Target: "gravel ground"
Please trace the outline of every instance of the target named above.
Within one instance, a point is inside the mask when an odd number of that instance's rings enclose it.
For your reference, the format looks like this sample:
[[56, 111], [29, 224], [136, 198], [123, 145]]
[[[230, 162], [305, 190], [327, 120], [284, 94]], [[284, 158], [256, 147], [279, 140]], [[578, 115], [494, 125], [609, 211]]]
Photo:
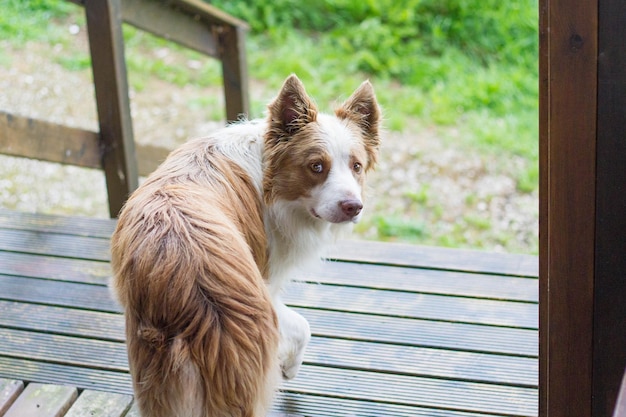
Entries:
[[[357, 228], [357, 236], [365, 238], [383, 237], [390, 240], [401, 240], [427, 244], [462, 246], [512, 252], [537, 252], [538, 208], [537, 194], [519, 193], [512, 172], [525, 161], [493, 161], [475, 152], [453, 147], [437, 136], [436, 131], [414, 121], [402, 132], [385, 132], [380, 164], [369, 180], [364, 221]], [[0, 41], [0, 47], [9, 58], [0, 63], [0, 110], [84, 128], [97, 129], [96, 114], [90, 70], [69, 71], [57, 64], [58, 58], [70, 53], [66, 47], [29, 43], [15, 50], [8, 42]], [[26, 211], [108, 217], [106, 190], [102, 173], [98, 171], [0, 155], [0, 206]], [[221, 126], [220, 122], [206, 122], [207, 109], [189, 105], [209, 96], [221, 98], [214, 101], [218, 107], [222, 105], [220, 88], [200, 90], [192, 86], [179, 87], [151, 78], [141, 92], [131, 91], [131, 102], [136, 140], [174, 147], [190, 137], [202, 135]], [[267, 94], [260, 83], [252, 83], [251, 93], [256, 98], [270, 100], [271, 96], [259, 96], [254, 94]], [[77, 33], [75, 47], [86, 48], [83, 33]], [[168, 50], [157, 51], [158, 59], [168, 58]], [[194, 61], [180, 65], [197, 66]]]

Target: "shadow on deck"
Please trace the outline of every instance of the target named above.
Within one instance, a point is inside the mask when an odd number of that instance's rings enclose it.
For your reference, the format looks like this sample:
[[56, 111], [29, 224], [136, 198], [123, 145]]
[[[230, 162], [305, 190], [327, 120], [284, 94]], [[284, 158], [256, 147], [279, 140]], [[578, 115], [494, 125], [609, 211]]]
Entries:
[[[422, 416], [427, 417], [536, 416], [538, 405], [538, 269], [536, 257], [358, 241], [341, 242], [318, 272], [306, 274], [287, 288], [286, 301], [310, 321], [314, 336], [306, 353], [305, 364], [296, 379], [285, 384], [274, 405], [275, 416]], [[67, 415], [92, 415], [99, 404], [107, 404], [106, 416], [139, 415], [132, 406], [132, 391], [125, 349], [123, 316], [106, 288], [110, 273], [109, 239], [116, 221], [42, 215], [0, 210], [0, 411], [0, 415], [13, 404], [6, 416], [25, 415], [22, 407], [48, 404], [41, 395], [65, 400], [62, 410], [70, 409]]]

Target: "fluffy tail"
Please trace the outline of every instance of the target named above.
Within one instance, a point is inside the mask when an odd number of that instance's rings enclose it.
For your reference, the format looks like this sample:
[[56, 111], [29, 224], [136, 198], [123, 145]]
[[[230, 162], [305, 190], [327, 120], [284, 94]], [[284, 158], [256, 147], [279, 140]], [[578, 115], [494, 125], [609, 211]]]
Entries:
[[112, 240], [112, 260], [115, 276], [113, 281], [118, 297], [125, 308], [128, 352], [136, 399], [144, 417], [204, 416], [219, 417], [255, 417], [264, 415], [279, 381], [279, 368], [277, 363], [278, 325], [265, 284], [246, 241], [230, 219], [220, 210], [211, 211], [212, 203], [206, 195], [187, 186], [173, 184], [154, 192], [142, 202], [141, 195], [133, 196], [132, 207], [141, 209], [123, 211]]

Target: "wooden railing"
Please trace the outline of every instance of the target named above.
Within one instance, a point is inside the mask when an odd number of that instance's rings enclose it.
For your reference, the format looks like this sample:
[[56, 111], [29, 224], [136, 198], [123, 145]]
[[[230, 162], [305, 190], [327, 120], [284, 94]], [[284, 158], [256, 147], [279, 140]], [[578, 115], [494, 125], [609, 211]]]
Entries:
[[116, 216], [130, 193], [138, 187], [138, 176], [149, 174], [170, 151], [153, 145], [135, 147], [130, 109], [122, 27], [123, 22], [220, 60], [222, 67], [227, 121], [233, 121], [249, 112], [245, 42], [246, 24], [199, 0], [68, 0], [85, 8], [99, 124], [99, 133], [8, 113], [0, 111], [0, 153], [103, 170], [106, 178], [110, 216]]

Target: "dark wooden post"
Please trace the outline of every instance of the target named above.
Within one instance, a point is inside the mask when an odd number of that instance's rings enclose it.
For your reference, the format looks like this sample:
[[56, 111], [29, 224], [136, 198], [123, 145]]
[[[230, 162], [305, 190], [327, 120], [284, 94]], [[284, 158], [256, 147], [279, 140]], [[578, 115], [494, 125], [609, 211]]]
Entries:
[[129, 101], [122, 31], [122, 21], [120, 0], [85, 0], [84, 4], [87, 23], [100, 131], [100, 137], [102, 148], [102, 163], [106, 179], [109, 202], [109, 210], [111, 217], [116, 217], [129, 194], [138, 187], [138, 178]]
[[540, 0], [540, 7], [540, 294], [540, 417], [591, 417], [592, 385], [595, 201], [597, 54], [597, 0]]
[[540, 0], [540, 342], [540, 417], [611, 417], [622, 374], [626, 365], [626, 207], [626, 49], [626, 3], [622, 0]]
[[626, 367], [626, 2], [622, 0], [599, 0], [598, 98], [598, 108], [595, 242], [594, 328], [593, 363], [593, 416], [611, 416], [615, 404], [622, 375]]
[[249, 117], [248, 78], [246, 57], [245, 40], [246, 28], [238, 26], [224, 26], [220, 34], [221, 61], [222, 65], [226, 110], [226, 118], [228, 122], [237, 121], [241, 116]]

